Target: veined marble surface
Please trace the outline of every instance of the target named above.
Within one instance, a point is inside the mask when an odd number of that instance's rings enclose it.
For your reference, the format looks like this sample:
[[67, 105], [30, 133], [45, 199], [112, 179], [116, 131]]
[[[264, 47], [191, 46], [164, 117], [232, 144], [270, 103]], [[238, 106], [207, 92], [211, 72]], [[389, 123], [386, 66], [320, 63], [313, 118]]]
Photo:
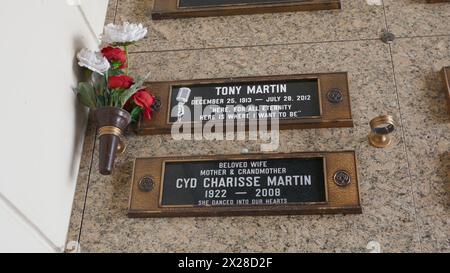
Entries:
[[[363, 214], [359, 215], [149, 219], [130, 219], [126, 217], [133, 159], [139, 157], [188, 155], [238, 154], [245, 147], [251, 152], [259, 152], [260, 142], [246, 141], [173, 141], [170, 136], [127, 136], [127, 152], [118, 158], [115, 173], [108, 178], [97, 173], [98, 145], [92, 123], [87, 132], [68, 241], [79, 241], [84, 252], [340, 252], [368, 252], [368, 242], [376, 241], [384, 252], [450, 252], [449, 182], [450, 178], [450, 117], [447, 112], [439, 70], [444, 66], [450, 66], [450, 28], [444, 19], [450, 14], [450, 4], [426, 4], [424, 0], [385, 0], [383, 7], [382, 1], [344, 0], [342, 10], [152, 21], [148, 16], [152, 0], [111, 0], [107, 22], [144, 22], [149, 28], [149, 37], [131, 50], [132, 73], [140, 75], [150, 72], [152, 81], [307, 73], [348, 72], [353, 116], [355, 127], [350, 129], [319, 129], [282, 131], [279, 152], [356, 150]], [[368, 145], [369, 120], [381, 114], [393, 115], [398, 124], [393, 146], [385, 149], [375, 149]], [[399, 37], [390, 46], [381, 42], [379, 36], [386, 27]]]

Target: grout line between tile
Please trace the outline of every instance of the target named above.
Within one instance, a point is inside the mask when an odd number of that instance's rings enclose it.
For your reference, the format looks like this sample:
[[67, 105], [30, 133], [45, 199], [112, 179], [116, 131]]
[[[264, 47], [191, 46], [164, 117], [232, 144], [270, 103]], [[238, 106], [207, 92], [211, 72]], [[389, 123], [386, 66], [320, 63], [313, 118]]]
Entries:
[[450, 37], [450, 34], [437, 34], [433, 35], [425, 35], [409, 36], [399, 36], [395, 38], [397, 39], [407, 39], [424, 38], [433, 38], [446, 37]]
[[[337, 40], [317, 41], [305, 42], [291, 43], [267, 44], [245, 45], [227, 46], [215, 47], [193, 48], [172, 49], [162, 50], [150, 50], [134, 51], [132, 50], [128, 53], [133, 54], [158, 53], [174, 52], [191, 51], [214, 50], [228, 49], [245, 48], [271, 47], [278, 46], [306, 45], [311, 44], [322, 44], [335, 43], [356, 42], [373, 41], [377, 41], [381, 38], [377, 37], [377, 38], [350, 39], [344, 40]], [[395, 38], [397, 39], [406, 39], [427, 38], [450, 37], [450, 34], [438, 34], [440, 35], [406, 36], [401, 36]]]
[[[416, 228], [418, 234], [418, 238], [419, 248], [420, 252], [423, 252], [423, 247], [421, 239], [422, 237], [422, 230], [419, 222], [417, 210], [416, 195], [415, 189], [413, 183], [411, 168], [407, 146], [407, 142], [406, 138], [404, 125], [403, 120], [403, 116], [401, 108], [400, 99], [397, 81], [394, 61], [393, 56], [392, 46], [393, 45], [389, 44], [389, 54], [391, 59], [391, 63], [394, 83], [397, 100], [397, 103], [400, 121], [401, 130], [401, 134], [403, 142], [403, 147], [406, 158], [407, 165], [410, 184], [410, 188], [413, 204], [413, 209], [414, 217]], [[382, 0], [383, 6], [383, 11], [385, 22], [386, 30], [389, 31], [389, 27], [387, 17], [384, 0]]]
[[386, 6], [384, 2], [384, 0], [381, 0], [383, 9], [383, 14], [385, 25], [386, 32], [387, 31], [389, 31], [389, 27], [387, 19], [386, 8], [385, 8]]
[[391, 61], [395, 87], [398, 107], [400, 118], [401, 133], [403, 141], [403, 146], [406, 158], [410, 183], [412, 199], [414, 206], [414, 216], [416, 224], [416, 230], [417, 228], [419, 239], [418, 237], [420, 251], [423, 252], [423, 248], [421, 240], [422, 236], [422, 230], [419, 221], [417, 209], [416, 193], [413, 181], [409, 156], [406, 137], [405, 130], [403, 123], [403, 116], [401, 107], [399, 94], [396, 76], [395, 67], [392, 51], [392, 47], [393, 46], [389, 45], [389, 50], [391, 57]]
[[391, 55], [392, 71], [394, 78], [395, 92], [397, 96], [397, 102], [400, 119], [401, 132], [403, 141], [403, 148], [405, 152], [406, 158], [406, 162], [408, 166], [408, 172], [411, 190], [412, 199], [414, 206], [414, 217], [416, 222], [416, 226], [419, 237], [418, 239], [419, 241], [420, 252], [423, 252], [422, 239], [422, 231], [421, 227], [419, 223], [419, 217], [417, 211], [416, 192], [413, 181], [412, 177], [411, 166], [409, 158], [408, 148], [406, 144], [407, 143], [405, 131], [405, 127], [403, 125], [403, 115], [400, 102], [400, 96], [398, 90], [397, 82], [397, 78], [395, 70], [394, 57], [392, 53], [392, 47], [393, 46], [389, 45], [389, 54]]
[[117, 13], [118, 10], [119, 0], [116, 0], [116, 4], [114, 10], [114, 17], [113, 22], [115, 25], [116, 21]]
[[82, 210], [80, 226], [78, 236], [78, 242], [81, 247], [81, 237], [84, 219], [84, 215], [85, 213], [87, 200], [90, 182], [92, 169], [94, 158], [95, 151], [96, 145], [97, 134], [97, 130], [95, 128], [94, 137], [92, 148], [92, 152], [89, 167], [87, 181], [86, 190], [83, 203], [83, 210]]
[[191, 51], [214, 50], [226, 49], [245, 48], [271, 47], [278, 46], [286, 46], [297, 45], [320, 44], [337, 43], [352, 42], [375, 41], [379, 40], [379, 38], [364, 38], [362, 39], [358, 39], [338, 40], [316, 41], [307, 42], [289, 43], [260, 44], [252, 45], [246, 45], [226, 46], [216, 47], [194, 48], [175, 49], [161, 50], [156, 50], [130, 51], [130, 54], [157, 53], [172, 52]]

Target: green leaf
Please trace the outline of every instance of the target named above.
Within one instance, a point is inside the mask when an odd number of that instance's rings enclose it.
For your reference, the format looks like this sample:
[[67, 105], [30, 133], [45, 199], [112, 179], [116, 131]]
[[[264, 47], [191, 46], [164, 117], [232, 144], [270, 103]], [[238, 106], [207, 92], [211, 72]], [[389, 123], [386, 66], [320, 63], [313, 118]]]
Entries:
[[109, 76], [116, 76], [125, 74], [123, 70], [119, 69], [111, 69], [109, 72]]
[[118, 47], [124, 47], [135, 44], [137, 42], [127, 42], [125, 43], [114, 43], [111, 45]]
[[106, 82], [104, 76], [102, 76], [97, 74], [91, 78], [91, 81], [95, 91], [97, 98], [97, 107], [100, 107], [107, 106], [106, 101], [105, 95], [106, 87]]
[[96, 94], [94, 88], [90, 83], [84, 82], [80, 82], [76, 88], [74, 89], [77, 93], [78, 97], [83, 105], [90, 108], [96, 108], [97, 103], [96, 100]]
[[107, 106], [107, 104], [105, 96], [101, 95], [98, 95], [97, 98], [97, 107], [103, 107]]
[[131, 113], [131, 117], [133, 122], [138, 122], [141, 115], [143, 111], [143, 109], [141, 108], [136, 106], [135, 109], [134, 107]]
[[111, 102], [112, 106], [117, 107], [118, 107], [122, 108], [120, 104], [120, 97], [123, 92], [125, 91], [118, 89], [117, 90], [113, 90], [111, 93]]
[[113, 61], [112, 63], [111, 61], [111, 66], [113, 70], [115, 70], [119, 69], [122, 65], [123, 64], [119, 61]]
[[126, 90], [121, 94], [119, 98], [120, 100], [120, 107], [123, 108], [126, 103], [131, 97], [133, 95], [140, 89], [141, 89], [143, 85], [147, 78], [148, 78], [149, 74], [147, 76], [142, 79], [140, 79], [138, 78], [133, 86], [132, 86], [127, 90]]

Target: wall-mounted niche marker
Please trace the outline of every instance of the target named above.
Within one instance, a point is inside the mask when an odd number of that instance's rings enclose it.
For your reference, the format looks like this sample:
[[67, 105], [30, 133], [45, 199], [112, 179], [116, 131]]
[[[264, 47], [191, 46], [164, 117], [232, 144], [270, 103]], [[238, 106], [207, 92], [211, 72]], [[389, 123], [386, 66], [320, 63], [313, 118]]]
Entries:
[[320, 10], [337, 9], [341, 8], [341, 0], [155, 0], [152, 12], [152, 19], [169, 19], [194, 17], [217, 16], [264, 13], [303, 11]]
[[279, 129], [286, 129], [353, 127], [347, 73], [330, 73], [326, 74], [318, 74], [275, 76], [179, 81], [146, 83], [150, 90], [161, 102], [161, 108], [150, 121], [140, 121], [137, 126], [137, 134], [171, 134], [172, 125], [178, 122], [187, 123], [194, 125], [204, 125], [209, 122], [214, 121], [225, 131], [228, 122], [244, 124], [245, 130], [249, 130], [249, 124], [255, 121], [259, 124], [264, 119], [269, 121], [275, 114], [279, 121]]
[[128, 215], [132, 217], [170, 217], [215, 216], [266, 215], [275, 215], [361, 213], [355, 154], [352, 150], [343, 152], [293, 153], [287, 154], [215, 156], [135, 159]]

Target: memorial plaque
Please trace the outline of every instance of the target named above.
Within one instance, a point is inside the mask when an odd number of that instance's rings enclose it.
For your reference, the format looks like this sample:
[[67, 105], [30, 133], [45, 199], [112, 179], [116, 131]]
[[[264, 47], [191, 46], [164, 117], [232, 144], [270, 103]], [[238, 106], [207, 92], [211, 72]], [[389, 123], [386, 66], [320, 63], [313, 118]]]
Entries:
[[444, 89], [446, 94], [448, 111], [450, 115], [450, 67], [445, 67], [442, 69], [442, 73], [443, 83], [445, 88]]
[[311, 2], [308, 0], [179, 0], [179, 8], [206, 7], [215, 7], [220, 6], [239, 5], [243, 5], [264, 4], [273, 4], [292, 3], [307, 2]]
[[[301, 75], [259, 77], [224, 79], [184, 81], [176, 82], [150, 83], [146, 84], [153, 94], [161, 100], [161, 108], [151, 121], [140, 121], [137, 126], [137, 134], [153, 134], [170, 133], [172, 125], [178, 121], [183, 123], [204, 124], [212, 121], [217, 122], [216, 126], [222, 126], [223, 132], [227, 127], [227, 123], [244, 124], [245, 129], [249, 130], [249, 123], [266, 119], [270, 126], [270, 118], [277, 118], [279, 122], [279, 129], [286, 129], [349, 127], [353, 127], [347, 78], [347, 73], [331, 73], [329, 74]], [[181, 105], [184, 117], [190, 117], [186, 120], [180, 119], [177, 110]]]
[[430, 3], [443, 3], [448, 2], [446, 3], [450, 2], [450, 0], [428, 0], [425, 2]]
[[[219, 113], [216, 119], [223, 120], [230, 120], [242, 121], [248, 118], [258, 118], [258, 114], [262, 116], [259, 110], [270, 112], [270, 110], [277, 110], [279, 119], [296, 119], [306, 117], [320, 117], [321, 111], [319, 92], [318, 79], [304, 79], [306, 80], [283, 81], [251, 82], [223, 84], [202, 84], [189, 86], [191, 99], [186, 105], [191, 113], [194, 113], [194, 106], [215, 105], [211, 107], [211, 113], [199, 115], [197, 119], [201, 121], [207, 121], [214, 117], [213, 113]], [[170, 98], [170, 105], [169, 109], [176, 107], [178, 103], [177, 99], [181, 86], [173, 86]], [[237, 107], [238, 105], [244, 110], [249, 110], [249, 116], [240, 114]], [[170, 116], [170, 123], [177, 122], [177, 116]], [[254, 112], [249, 106], [254, 106]], [[205, 107], [202, 107], [204, 113]]]
[[355, 157], [354, 152], [337, 152], [335, 153], [304, 153], [284, 154], [219, 156], [203, 157], [136, 159], [134, 169], [132, 188], [128, 213], [130, 217], [213, 216], [242, 215], [273, 215], [343, 213], [361, 213]]
[[162, 186], [161, 207], [198, 206], [230, 206], [260, 204], [266, 205], [277, 204], [293, 204], [314, 202], [319, 203], [326, 201], [323, 157], [302, 159], [298, 158], [263, 160], [204, 161], [190, 162], [165, 162]]
[[164, 19], [181, 18], [194, 17], [217, 16], [264, 13], [285, 12], [333, 9], [341, 9], [341, 4], [340, 0], [154, 0], [154, 4], [152, 14], [152, 19]]

